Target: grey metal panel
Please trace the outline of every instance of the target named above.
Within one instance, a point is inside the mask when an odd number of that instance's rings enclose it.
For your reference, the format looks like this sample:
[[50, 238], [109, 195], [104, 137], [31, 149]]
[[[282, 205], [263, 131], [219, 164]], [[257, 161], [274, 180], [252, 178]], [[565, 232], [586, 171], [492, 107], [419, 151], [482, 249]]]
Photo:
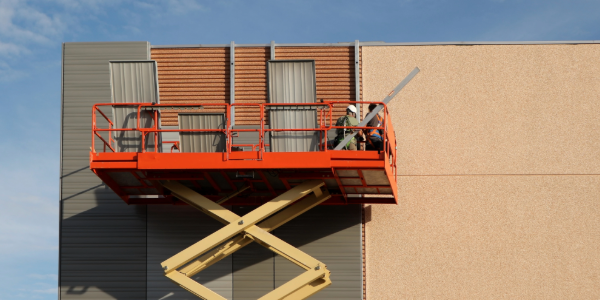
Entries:
[[[162, 132], [161, 135], [162, 148], [162, 152], [169, 153], [171, 152], [171, 149], [173, 145], [172, 143], [167, 143], [165, 142], [172, 141], [179, 141], [179, 133], [177, 132]], [[177, 126], [161, 126], [162, 131], [163, 130], [177, 130], [180, 128]], [[172, 151], [177, 153], [177, 150]]]
[[[274, 152], [299, 152], [318, 151], [319, 134], [315, 131], [308, 131], [306, 132], [272, 132], [270, 135], [270, 149]], [[302, 109], [294, 110], [286, 109], [280, 110], [270, 109], [270, 117], [271, 127], [275, 129], [318, 128], [316, 109]]]
[[[355, 101], [361, 101], [360, 96], [360, 89], [361, 85], [360, 78], [360, 53], [359, 40], [355, 40], [354, 51], [355, 49]], [[361, 115], [360, 110], [362, 105], [356, 105], [357, 110], [356, 117], [359, 122], [361, 118]]]
[[[247, 246], [239, 250], [233, 254], [233, 300], [255, 300], [266, 294], [274, 289], [274, 253], [256, 243], [252, 243]], [[233, 210], [238, 215], [242, 216], [254, 209], [254, 207], [234, 207]]]
[[[207, 236], [222, 228], [222, 224], [196, 209], [189, 206], [157, 205], [148, 205], [148, 223], [147, 228], [148, 232], [147, 293], [147, 299], [190, 300], [198, 300], [196, 296], [172, 282], [165, 276], [160, 263]], [[232, 300], [232, 257], [229, 256], [192, 277], [196, 281], [224, 297]]]
[[[225, 138], [224, 134], [219, 132], [179, 132], [181, 152], [224, 152], [226, 147]], [[180, 129], [224, 129], [226, 125], [225, 118], [225, 114], [213, 113], [180, 113], [178, 116]]]
[[278, 61], [267, 61], [269, 101], [271, 103], [316, 103], [316, 85], [315, 60], [280, 60]]
[[[268, 82], [268, 94], [270, 103], [316, 103], [316, 77], [314, 60], [280, 60], [267, 62]], [[269, 111], [271, 129], [300, 129], [317, 128], [317, 113], [315, 107], [287, 107], [271, 107]], [[306, 132], [271, 132], [271, 152], [295, 152], [318, 151], [318, 132], [310, 131]]]
[[[274, 235], [314, 257], [324, 263], [331, 272], [332, 284], [309, 299], [362, 299], [362, 221], [360, 205], [348, 205], [344, 206], [317, 206], [272, 232]], [[275, 285], [278, 287], [300, 274], [304, 271], [283, 257], [275, 255]]]
[[[361, 208], [358, 204], [345, 206], [319, 206], [312, 209], [274, 231], [273, 234], [326, 264], [332, 275], [333, 284], [310, 298], [313, 299], [362, 299], [362, 235]], [[257, 244], [253, 243], [233, 254], [233, 299], [257, 299], [305, 271], [292, 263]], [[239, 215], [243, 215], [251, 211], [254, 207], [236, 207], [232, 210]]]
[[[111, 99], [113, 103], [159, 103], [159, 99], [156, 61], [110, 61]], [[117, 152], [142, 152], [141, 137], [141, 133], [137, 131], [122, 131], [113, 133], [117, 146]], [[113, 112], [115, 128], [137, 128], [137, 107], [131, 106], [124, 107], [113, 107]], [[153, 126], [152, 114], [142, 111], [140, 115], [140, 128], [148, 128]], [[154, 147], [154, 140], [150, 134], [145, 140], [146, 149], [150, 149]]]
[[270, 60], [274, 60], [276, 59], [275, 56], [275, 42], [273, 41], [271, 41], [270, 48]]
[[[232, 138], [232, 144], [251, 144], [255, 145], [259, 143], [259, 132], [239, 132]], [[240, 125], [232, 127], [232, 129], [260, 129], [260, 125]], [[270, 137], [267, 133], [265, 136], [265, 143], [266, 145], [270, 144]], [[250, 151], [253, 150], [249, 147], [242, 147], [244, 151]], [[269, 125], [265, 125], [265, 129], [269, 129]], [[265, 151], [269, 151], [269, 147], [267, 146]]]
[[[59, 256], [60, 276], [60, 299], [146, 299], [146, 208], [141, 206], [128, 206], [109, 189], [105, 188], [100, 179], [89, 170], [89, 154], [91, 142], [91, 106], [96, 103], [110, 103], [111, 93], [109, 75], [109, 60], [143, 60], [149, 58], [148, 42], [116, 42], [112, 43], [65, 43], [63, 49], [63, 92], [61, 158], [61, 211]], [[110, 118], [113, 114], [109, 109], [106, 113]]]

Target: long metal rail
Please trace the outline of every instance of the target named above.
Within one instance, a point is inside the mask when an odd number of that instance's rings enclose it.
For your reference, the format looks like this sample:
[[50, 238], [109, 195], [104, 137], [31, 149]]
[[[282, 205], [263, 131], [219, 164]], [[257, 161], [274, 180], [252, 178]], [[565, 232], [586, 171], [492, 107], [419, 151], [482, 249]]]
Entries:
[[[380, 102], [382, 102], [387, 105], [414, 77], [419, 73], [420, 69], [416, 66], [407, 77], [400, 82], [389, 95]], [[365, 127], [372, 118], [380, 111], [385, 107], [380, 103], [376, 108], [365, 117], [356, 127]], [[359, 133], [356, 131], [351, 134], [349, 134], [336, 146], [334, 150], [342, 150], [345, 145], [354, 137]]]
[[214, 202], [176, 181], [169, 181], [163, 182], [163, 186], [171, 191], [173, 195], [226, 225], [224, 227], [168, 259], [161, 264], [166, 276], [179, 285], [202, 299], [213, 300], [223, 300], [226, 299], [190, 278], [196, 274], [252, 242], [256, 242], [303, 268], [305, 272], [260, 298], [260, 300], [305, 299], [323, 289], [331, 284], [330, 272], [323, 263], [269, 233], [275, 229], [331, 197], [327, 190], [320, 189], [325, 183], [321, 180], [309, 180], [291, 189], [242, 217], [239, 216], [220, 205], [228, 200], [229, 195], [220, 201]]

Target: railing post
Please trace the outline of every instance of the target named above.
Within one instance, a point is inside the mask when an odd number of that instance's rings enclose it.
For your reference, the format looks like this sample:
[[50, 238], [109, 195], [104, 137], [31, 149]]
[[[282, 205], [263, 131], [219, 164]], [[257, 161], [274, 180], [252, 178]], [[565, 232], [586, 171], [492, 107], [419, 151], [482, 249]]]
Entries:
[[[228, 103], [230, 104], [225, 103], [226, 115], [226, 126], [225, 131], [226, 145], [225, 162], [229, 159], [229, 154], [230, 156], [232, 142], [231, 129], [231, 120], [232, 110], [234, 110], [234, 106], [233, 103]], [[232, 41], [232, 45], [233, 47], [233, 43]]]
[[92, 141], [92, 152], [95, 152], [95, 138], [96, 120], [96, 115], [95, 111], [96, 109], [96, 105], [94, 105], [92, 111], [92, 135], [91, 133]]
[[259, 146], [260, 156], [261, 160], [262, 160], [265, 149], [264, 127], [264, 104], [261, 103], [259, 106], [260, 120], [260, 124], [261, 128], [259, 134]]
[[155, 130], [154, 134], [155, 140], [155, 153], [158, 153], [158, 111], [154, 110], [154, 116]]
[[110, 130], [108, 131], [109, 139], [109, 148], [112, 148], [112, 141], [113, 143], [114, 139], [112, 139], [112, 133], [113, 125], [111, 121], [109, 124], [109, 128]]

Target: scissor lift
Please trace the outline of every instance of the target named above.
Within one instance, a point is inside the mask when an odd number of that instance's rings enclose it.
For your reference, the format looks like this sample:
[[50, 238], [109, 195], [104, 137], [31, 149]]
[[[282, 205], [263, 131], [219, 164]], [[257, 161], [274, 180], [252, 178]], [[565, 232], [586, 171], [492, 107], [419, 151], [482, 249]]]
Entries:
[[[315, 206], [376, 203], [381, 204], [397, 204], [396, 167], [396, 140], [386, 104], [407, 82], [406, 78], [377, 108], [383, 112], [383, 149], [379, 151], [349, 151], [328, 149], [327, 141], [333, 139], [327, 133], [336, 128], [332, 115], [335, 105], [370, 104], [363, 102], [331, 102], [310, 104], [319, 113], [319, 127], [312, 128], [266, 129], [264, 116], [272, 104], [202, 104], [203, 108], [214, 106], [222, 107], [225, 112], [226, 127], [219, 129], [163, 129], [159, 127], [161, 110], [174, 109], [172, 105], [143, 103], [115, 103], [97, 104], [93, 106], [92, 143], [90, 155], [90, 168], [108, 186], [129, 205], [174, 204], [185, 204], [195, 207], [226, 226], [163, 262], [162, 267], [167, 277], [202, 299], [225, 299], [219, 295], [190, 278], [194, 275], [252, 242], [256, 242], [301, 267], [305, 272], [259, 299], [304, 299], [331, 284], [330, 274], [325, 264], [274, 236], [270, 232]], [[319, 133], [318, 151], [304, 152], [269, 152], [265, 137], [270, 133], [305, 131]], [[167, 132], [216, 133], [225, 137], [225, 151], [181, 153], [179, 141], [169, 141], [162, 136]], [[261, 117], [259, 129], [232, 129], [229, 123], [232, 107], [249, 106], [259, 110]], [[133, 128], [118, 128], [101, 109], [121, 106], [137, 108], [137, 126]], [[139, 134], [141, 146], [138, 152], [119, 152], [112, 134], [131, 130]], [[239, 145], [234, 143], [236, 134], [250, 131], [258, 134], [258, 139], [253, 145]], [[255, 209], [242, 217], [223, 207], [224, 203], [228, 205], [256, 205]], [[139, 122], [141, 114], [152, 117], [152, 125], [145, 128]], [[192, 104], [177, 104], [175, 109], [202, 108]], [[276, 104], [280, 108], [292, 109], [300, 104]], [[362, 123], [351, 129], [371, 129]], [[237, 151], [242, 146], [250, 146], [250, 151]], [[170, 150], [164, 151], [162, 145], [171, 145]], [[148, 149], [147, 140], [153, 140], [152, 146]], [[96, 149], [98, 141], [102, 150]]]

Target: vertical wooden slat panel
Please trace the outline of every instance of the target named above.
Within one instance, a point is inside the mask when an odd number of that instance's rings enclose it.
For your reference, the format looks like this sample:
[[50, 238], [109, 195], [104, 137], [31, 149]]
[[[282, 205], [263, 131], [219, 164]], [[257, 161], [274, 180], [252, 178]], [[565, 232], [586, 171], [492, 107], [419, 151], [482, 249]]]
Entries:
[[[229, 48], [153, 48], [151, 52], [151, 59], [157, 60], [160, 102], [165, 104], [191, 103], [195, 104], [210, 103], [229, 103]], [[161, 122], [162, 126], [178, 125], [177, 116], [178, 109], [162, 111]], [[206, 107], [201, 110], [187, 110], [184, 112], [224, 112], [224, 108], [212, 108]]]
[[[266, 103], [267, 97], [266, 63], [270, 58], [270, 47], [240, 47], [236, 48], [235, 57], [236, 64], [235, 73], [235, 83], [236, 103]], [[260, 125], [259, 108], [252, 108], [236, 107], [236, 125]]]
[[[221, 48], [156, 48], [151, 50], [152, 59], [157, 60], [161, 103], [229, 103], [229, 47]], [[354, 47], [276, 47], [276, 59], [314, 59], [316, 64], [317, 86], [317, 99], [327, 101], [353, 101], [355, 97]], [[236, 59], [235, 82], [236, 103], [267, 103], [267, 94], [266, 61], [270, 60], [270, 47], [237, 47], [235, 55]], [[236, 125], [259, 125], [260, 119], [258, 108], [236, 108]], [[162, 113], [162, 125], [177, 125], [177, 112], [167, 110]], [[334, 109], [333, 120], [345, 114], [345, 105], [340, 105]], [[204, 112], [224, 112], [220, 109], [205, 109]], [[265, 116], [267, 125], [269, 119]]]

